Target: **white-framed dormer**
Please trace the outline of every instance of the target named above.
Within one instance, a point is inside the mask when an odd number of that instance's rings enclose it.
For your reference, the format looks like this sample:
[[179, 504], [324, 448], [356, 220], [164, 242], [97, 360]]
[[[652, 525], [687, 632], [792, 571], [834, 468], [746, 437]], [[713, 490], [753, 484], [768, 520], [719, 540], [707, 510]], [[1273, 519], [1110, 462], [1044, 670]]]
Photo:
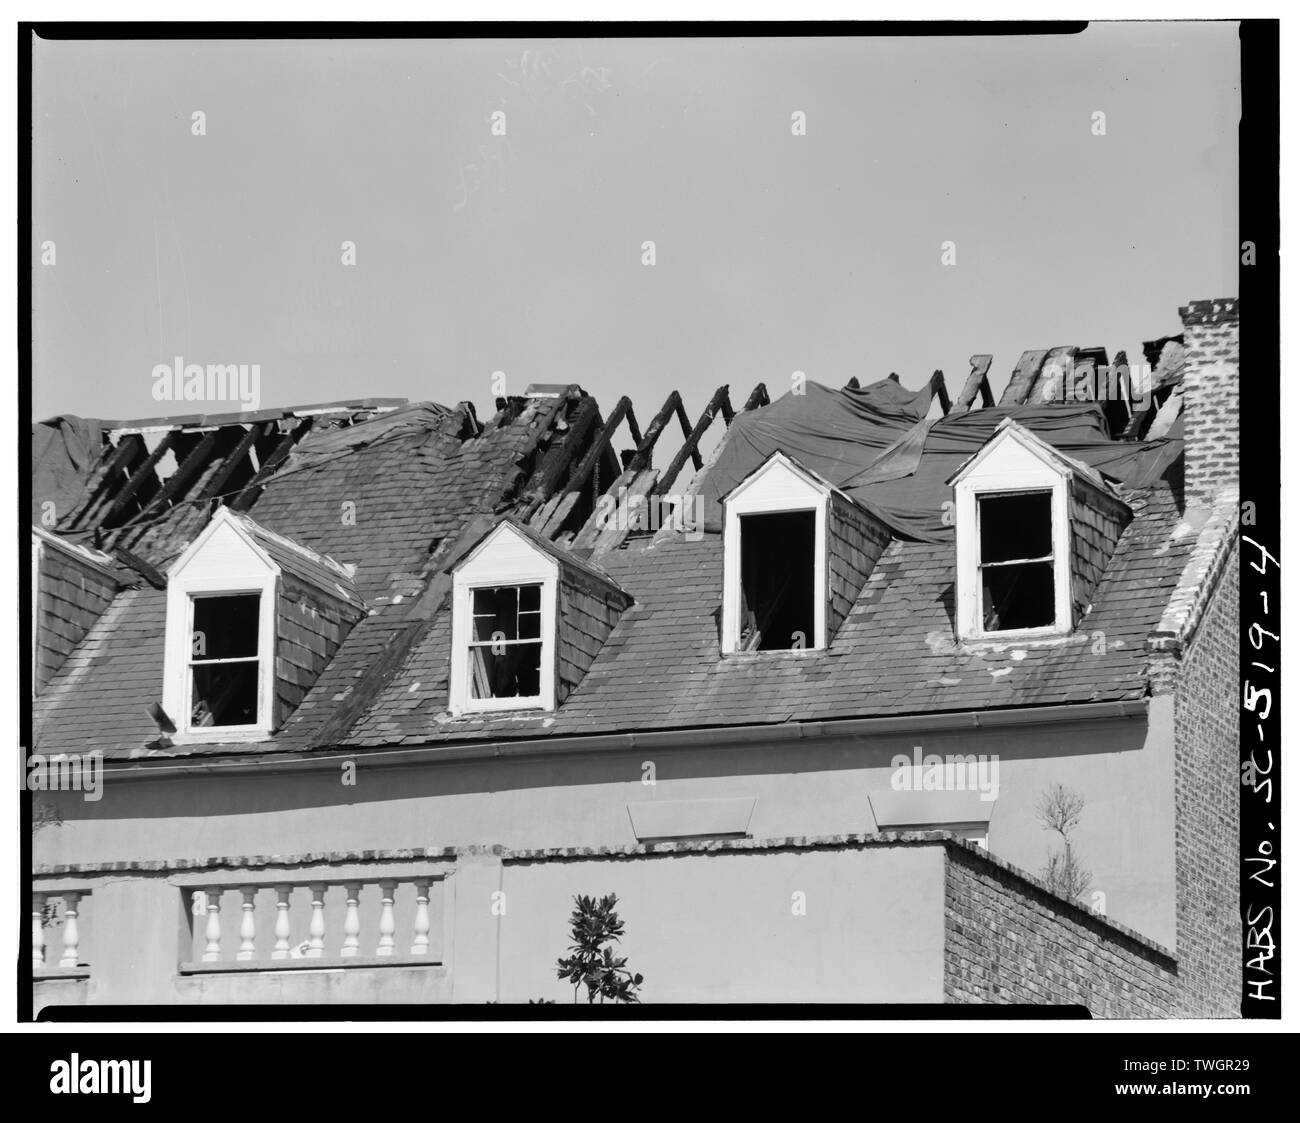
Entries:
[[282, 571], [238, 517], [223, 507], [168, 571], [163, 694], [163, 708], [177, 730], [169, 736], [175, 744], [254, 741], [270, 738], [275, 722], [275, 663], [278, 584]]
[[827, 647], [827, 521], [833, 487], [778, 450], [724, 498], [724, 559], [721, 650], [724, 655], [745, 650], [819, 650]]
[[[1081, 591], [1074, 588], [1075, 535], [1071, 522], [1074, 490], [1086, 488], [1117, 510], [1124, 510], [1094, 470], [1065, 456], [1009, 418], [1001, 423], [992, 438], [948, 481], [954, 489], [957, 575], [956, 580], [956, 621], [958, 637], [964, 640], [1029, 640], [1059, 636], [1072, 632]], [[1124, 522], [1120, 518], [1114, 535], [1104, 536], [1112, 546]]]
[[513, 523], [501, 522], [455, 566], [452, 577], [452, 630], [449, 709], [454, 715], [519, 710], [553, 710], [556, 705], [556, 621], [560, 563]]

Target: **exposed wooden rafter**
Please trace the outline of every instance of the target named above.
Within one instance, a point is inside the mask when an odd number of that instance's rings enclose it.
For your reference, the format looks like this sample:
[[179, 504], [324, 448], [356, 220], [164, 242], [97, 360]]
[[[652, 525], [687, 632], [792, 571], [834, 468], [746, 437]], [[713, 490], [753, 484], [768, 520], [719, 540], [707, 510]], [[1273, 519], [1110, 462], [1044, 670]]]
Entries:
[[208, 463], [218, 443], [221, 431], [214, 429], [201, 437], [152, 499], [147, 502], [137, 514], [126, 522], [124, 526], [131, 526], [146, 522], [165, 510], [182, 497], [189, 484]]
[[226, 505], [235, 511], [245, 511], [256, 501], [265, 483], [276, 471], [298, 442], [304, 438], [311, 429], [313, 419], [308, 417], [285, 434], [244, 489]]
[[671, 487], [685, 462], [686, 458], [690, 456], [697, 471], [703, 467], [703, 460], [698, 448], [700, 439], [720, 411], [728, 425], [734, 414], [729, 398], [727, 384], [717, 389], [694, 427], [687, 435], [686, 440], [658, 482], [655, 491], [661, 494]]
[[[169, 430], [164, 434], [155, 448], [139, 466], [118, 494], [100, 520], [98, 525], [104, 527], [113, 527], [118, 525], [117, 519], [134, 497], [146, 483], [151, 483], [155, 491], [159, 485], [159, 480], [155, 470], [158, 463], [170, 449], [180, 434], [180, 430]], [[145, 498], [146, 504], [152, 497], [154, 492], [150, 491]]]

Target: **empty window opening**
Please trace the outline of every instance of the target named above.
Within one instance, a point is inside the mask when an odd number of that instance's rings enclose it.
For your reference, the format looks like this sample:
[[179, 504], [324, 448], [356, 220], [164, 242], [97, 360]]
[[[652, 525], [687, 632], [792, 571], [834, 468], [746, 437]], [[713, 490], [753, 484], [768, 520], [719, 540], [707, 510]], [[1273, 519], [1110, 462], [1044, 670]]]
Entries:
[[470, 696], [474, 699], [510, 698], [535, 698], [540, 696], [543, 645], [541, 635], [541, 586], [536, 584], [472, 589], [473, 626], [469, 647]]
[[1053, 542], [1052, 497], [1050, 490], [1020, 493], [978, 496], [978, 507], [983, 630], [988, 632], [1050, 627], [1055, 623], [1055, 588]]
[[190, 678], [191, 682], [190, 727], [257, 725], [259, 702], [259, 634], [260, 594], [193, 597], [193, 624], [190, 655]]
[[811, 510], [740, 516], [741, 577], [740, 650], [782, 650], [815, 646], [815, 558], [816, 512]]

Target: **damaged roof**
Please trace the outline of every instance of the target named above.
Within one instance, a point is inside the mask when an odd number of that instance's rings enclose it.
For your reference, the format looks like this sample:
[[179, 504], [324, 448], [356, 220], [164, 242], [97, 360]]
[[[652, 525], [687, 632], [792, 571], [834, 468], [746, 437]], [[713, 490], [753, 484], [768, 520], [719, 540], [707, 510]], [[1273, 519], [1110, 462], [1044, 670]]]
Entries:
[[[101, 514], [118, 500], [95, 498], [92, 477], [61, 534], [121, 547], [163, 570], [196, 536], [218, 505], [248, 511], [257, 526], [349, 568], [369, 612], [351, 631], [304, 700], [271, 740], [252, 744], [169, 746], [146, 709], [162, 692], [166, 591], [143, 581], [121, 591], [34, 703], [39, 752], [99, 750], [120, 757], [263, 753], [462, 742], [1139, 699], [1148, 692], [1145, 639], [1160, 620], [1195, 540], [1181, 520], [1182, 439], [1139, 442], [1092, 404], [992, 401], [985, 380], [950, 404], [938, 374], [922, 392], [906, 391], [894, 380], [836, 391], [815, 385], [770, 404], [761, 385], [737, 413], [721, 387], [693, 426], [676, 392], [642, 434], [625, 398], [603, 420], [594, 401], [574, 386], [499, 401], [496, 416], [481, 425], [466, 402], [454, 410], [426, 403], [390, 407], [298, 435], [269, 471], [241, 467], [241, 486], [154, 505], [154, 518], [95, 525], [94, 502]], [[1107, 478], [1134, 512], [1076, 633], [1049, 641], [961, 646], [954, 642], [954, 551], [937, 490], [1007, 417]], [[722, 553], [716, 506], [753, 459], [781, 447], [882, 517], [895, 533], [827, 650], [719, 655]], [[596, 570], [633, 597], [577, 687], [555, 711], [448, 715], [450, 568], [501, 517], [510, 517], [546, 546]], [[686, 493], [699, 496], [706, 515], [701, 528], [611, 535], [595, 523], [597, 499], [620, 491], [650, 496], [670, 486], [688, 458], [698, 467]], [[209, 446], [194, 480], [221, 474], [249, 431], [245, 422]], [[651, 464], [655, 439], [676, 420], [687, 440], [666, 468]], [[729, 426], [709, 465], [698, 452], [699, 437], [718, 416]], [[834, 442], [821, 461], [797, 431]], [[630, 448], [616, 454], [612, 432], [621, 421], [631, 433]], [[82, 459], [102, 467], [120, 445]], [[261, 432], [273, 454], [288, 435]], [[936, 400], [950, 413], [926, 419]]]

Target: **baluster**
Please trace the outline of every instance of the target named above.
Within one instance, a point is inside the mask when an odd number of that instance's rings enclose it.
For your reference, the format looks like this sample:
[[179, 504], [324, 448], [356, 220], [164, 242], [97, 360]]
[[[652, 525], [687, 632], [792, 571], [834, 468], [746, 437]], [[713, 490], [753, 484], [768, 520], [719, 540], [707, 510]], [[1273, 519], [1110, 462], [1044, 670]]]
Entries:
[[239, 961], [253, 960], [255, 953], [256, 924], [255, 917], [255, 897], [257, 891], [255, 887], [242, 887], [241, 892], [243, 900], [240, 930], [241, 942], [236, 957]]
[[344, 923], [344, 935], [341, 951], [341, 956], [350, 957], [358, 955], [360, 950], [359, 934], [360, 930], [359, 899], [361, 883], [350, 882], [345, 885], [346, 895], [346, 913]]
[[381, 911], [379, 921], [379, 940], [376, 952], [376, 956], [392, 956], [395, 951], [395, 942], [394, 935], [396, 926], [393, 905], [393, 898], [396, 885], [395, 880], [380, 881], [381, 897]]
[[211, 888], [204, 891], [205, 904], [207, 915], [205, 934], [206, 945], [202, 958], [202, 962], [218, 962], [221, 956], [221, 938], [220, 901], [222, 890], [218, 888]]
[[429, 913], [429, 880], [416, 880], [415, 885], [417, 905], [414, 922], [414, 932], [410, 955], [415, 956], [426, 956], [429, 951], [430, 918]]
[[70, 892], [63, 895], [64, 909], [63, 953], [59, 966], [76, 968], [79, 958], [78, 906], [81, 893]]
[[290, 955], [290, 948], [289, 939], [291, 932], [289, 910], [291, 886], [276, 886], [277, 895], [276, 914], [274, 929], [276, 940], [272, 954], [272, 959], [287, 959]]
[[32, 916], [31, 943], [32, 965], [33, 969], [41, 969], [44, 965], [44, 957], [45, 953], [43, 915], [47, 896], [43, 893], [34, 893], [32, 897]]
[[324, 884], [317, 883], [310, 886], [312, 897], [311, 906], [312, 910], [309, 927], [309, 945], [306, 955], [309, 959], [323, 957], [325, 928], [324, 915], [324, 896], [326, 888]]

